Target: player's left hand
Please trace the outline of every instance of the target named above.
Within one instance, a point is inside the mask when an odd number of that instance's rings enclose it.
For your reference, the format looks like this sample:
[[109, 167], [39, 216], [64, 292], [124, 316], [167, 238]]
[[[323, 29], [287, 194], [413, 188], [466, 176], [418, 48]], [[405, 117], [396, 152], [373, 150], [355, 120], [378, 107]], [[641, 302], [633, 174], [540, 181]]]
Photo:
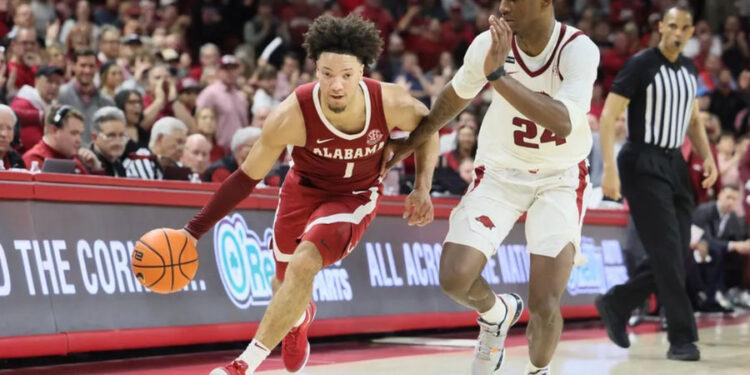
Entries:
[[510, 51], [513, 34], [512, 29], [504, 19], [496, 17], [493, 14], [489, 19], [492, 42], [491, 46], [487, 53], [484, 63], [484, 71], [485, 75], [489, 75], [503, 65]]
[[408, 219], [408, 225], [412, 226], [416, 225], [421, 227], [426, 225], [433, 221], [434, 217], [434, 210], [429, 193], [429, 189], [421, 188], [415, 188], [405, 199], [405, 208], [403, 216], [404, 219]]
[[714, 185], [718, 177], [718, 171], [714, 160], [710, 159], [704, 161], [703, 166], [703, 174], [704, 178], [702, 182], [702, 186], [705, 190]]

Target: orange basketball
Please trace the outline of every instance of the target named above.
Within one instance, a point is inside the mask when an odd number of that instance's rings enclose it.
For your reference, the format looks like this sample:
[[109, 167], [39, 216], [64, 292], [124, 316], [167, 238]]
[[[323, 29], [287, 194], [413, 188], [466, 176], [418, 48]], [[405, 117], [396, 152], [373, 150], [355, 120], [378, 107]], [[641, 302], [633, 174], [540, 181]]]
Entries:
[[198, 268], [198, 255], [197, 250], [188, 237], [179, 231], [167, 228], [153, 229], [142, 236], [135, 244], [131, 257], [131, 267], [138, 281], [144, 286], [154, 292], [162, 294], [172, 293], [183, 289], [194, 277]]

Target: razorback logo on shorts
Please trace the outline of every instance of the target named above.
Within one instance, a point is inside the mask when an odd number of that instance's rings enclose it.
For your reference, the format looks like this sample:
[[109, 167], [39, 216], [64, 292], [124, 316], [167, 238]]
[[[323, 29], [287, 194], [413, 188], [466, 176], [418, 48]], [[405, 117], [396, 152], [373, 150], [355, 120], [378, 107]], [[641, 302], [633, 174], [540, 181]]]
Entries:
[[479, 222], [485, 226], [487, 228], [491, 230], [495, 228], [495, 226], [491, 219], [487, 216], [485, 215], [481, 215], [483, 216], [476, 217], [475, 220]]
[[367, 138], [367, 144], [371, 146], [377, 144], [383, 138], [383, 134], [380, 130], [376, 129], [373, 129], [368, 133]]

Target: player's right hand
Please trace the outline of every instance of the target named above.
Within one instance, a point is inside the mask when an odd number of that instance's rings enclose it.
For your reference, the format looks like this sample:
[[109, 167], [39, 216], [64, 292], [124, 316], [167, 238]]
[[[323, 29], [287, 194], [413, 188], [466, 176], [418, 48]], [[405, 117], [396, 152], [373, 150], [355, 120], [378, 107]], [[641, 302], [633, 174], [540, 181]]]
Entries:
[[618, 201], [622, 198], [621, 193], [621, 186], [619, 176], [616, 170], [612, 170], [605, 168], [603, 172], [602, 181], [602, 189], [603, 195], [612, 199]]
[[409, 143], [407, 138], [403, 138], [399, 139], [389, 139], [384, 147], [383, 158], [381, 164], [380, 174], [383, 178], [387, 172], [394, 166], [407, 157], [414, 151], [416, 147]]
[[186, 230], [183, 228], [182, 228], [178, 230], [178, 231], [183, 234], [191, 241], [194, 246], [197, 246], [197, 242], [198, 242], [196, 238]]

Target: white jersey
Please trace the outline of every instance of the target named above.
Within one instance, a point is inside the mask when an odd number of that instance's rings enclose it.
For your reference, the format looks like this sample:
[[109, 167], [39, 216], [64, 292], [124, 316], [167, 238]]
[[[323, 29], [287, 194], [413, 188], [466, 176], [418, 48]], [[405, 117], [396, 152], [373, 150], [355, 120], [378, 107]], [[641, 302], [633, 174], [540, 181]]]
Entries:
[[[599, 59], [599, 51], [595, 44], [580, 31], [572, 27], [556, 22], [553, 32], [543, 52], [534, 57], [527, 56], [518, 46], [514, 37], [511, 50], [504, 66], [508, 75], [533, 91], [546, 94], [565, 105], [573, 128], [567, 138], [558, 138], [551, 132], [529, 120], [493, 89], [492, 102], [483, 120], [478, 139], [478, 147], [475, 165], [484, 165], [490, 168], [509, 168], [529, 170], [545, 169], [560, 170], [575, 166], [587, 157], [592, 147], [592, 137], [587, 120]], [[484, 61], [491, 44], [491, 33], [486, 31], [476, 37], [466, 52], [463, 65], [452, 80], [452, 85], [459, 96], [466, 99], [475, 97], [487, 83], [484, 72]]]

